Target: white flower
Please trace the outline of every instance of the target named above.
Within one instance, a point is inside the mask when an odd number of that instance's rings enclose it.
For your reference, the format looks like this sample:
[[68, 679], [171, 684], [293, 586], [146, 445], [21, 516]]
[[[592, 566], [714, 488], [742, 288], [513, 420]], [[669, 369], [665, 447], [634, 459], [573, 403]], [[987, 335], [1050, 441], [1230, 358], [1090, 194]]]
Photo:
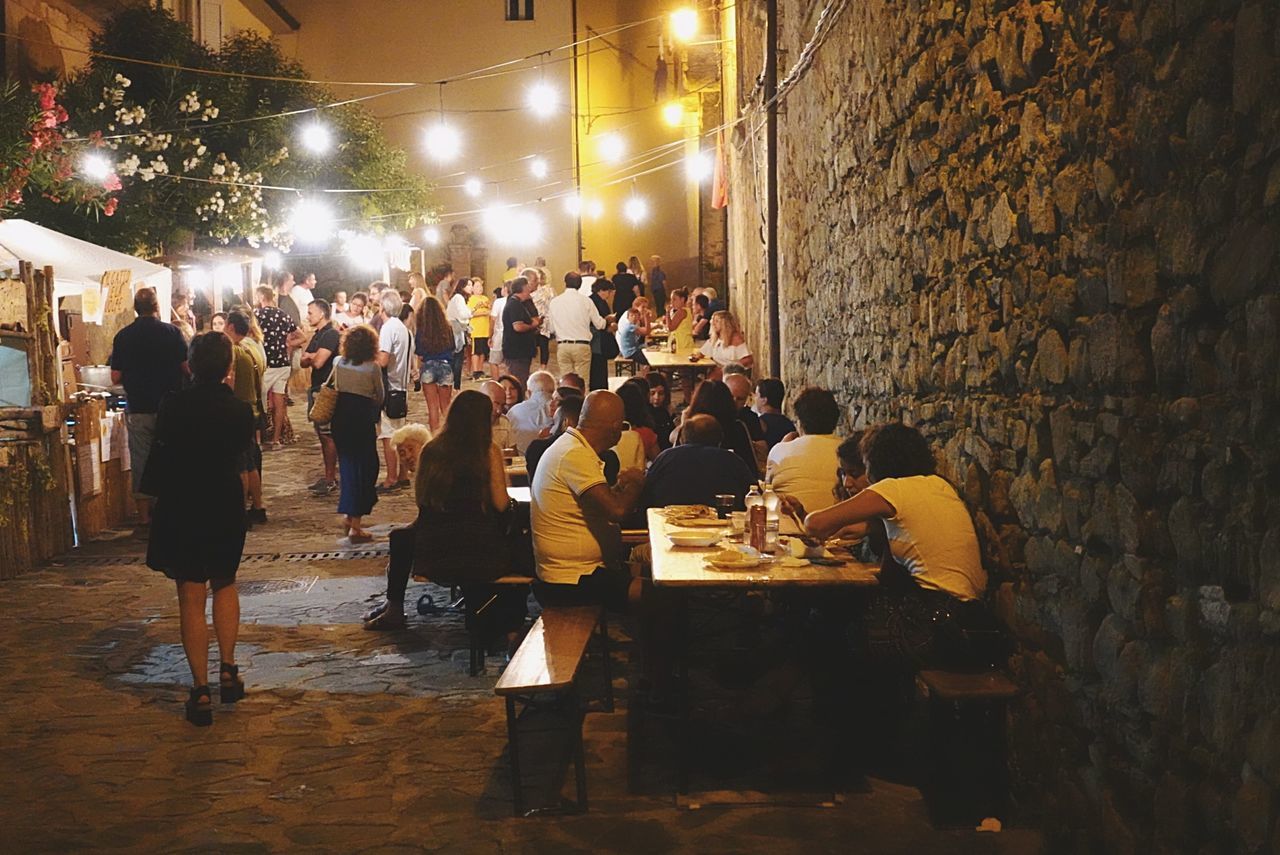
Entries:
[[212, 168], [212, 174], [217, 176], [221, 176], [225, 174], [226, 168], [221, 164], [215, 163]]
[[137, 173], [140, 161], [136, 154], [132, 154], [118, 164], [117, 169], [118, 174], [126, 176], [130, 176]]
[[122, 87], [126, 88], [131, 85], [131, 80], [118, 73], [114, 77], [115, 82]]
[[155, 178], [155, 174], [150, 168], [140, 168], [137, 173], [143, 182], [149, 182]]
[[207, 147], [203, 145], [199, 145], [196, 150], [196, 154], [199, 156], [203, 156], [207, 151]]

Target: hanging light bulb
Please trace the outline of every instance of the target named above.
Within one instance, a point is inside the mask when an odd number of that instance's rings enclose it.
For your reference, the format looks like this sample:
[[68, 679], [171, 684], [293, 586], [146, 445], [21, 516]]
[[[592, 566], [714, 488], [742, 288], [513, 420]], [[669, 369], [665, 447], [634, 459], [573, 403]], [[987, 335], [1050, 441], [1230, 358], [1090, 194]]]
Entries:
[[530, 170], [532, 175], [538, 179], [542, 179], [546, 177], [548, 173], [548, 166], [546, 160], [539, 157], [532, 160], [530, 164]]
[[453, 160], [459, 155], [462, 145], [462, 139], [460, 133], [442, 120], [428, 128], [425, 135], [425, 145], [428, 152], [436, 161], [447, 162]]
[[538, 82], [529, 87], [526, 91], [525, 100], [528, 109], [540, 118], [548, 118], [555, 113], [559, 105], [558, 95], [554, 87], [544, 82]]
[[621, 136], [615, 132], [611, 132], [606, 134], [599, 139], [598, 148], [601, 157], [605, 160], [611, 162], [616, 162], [622, 159], [625, 152], [625, 142]]
[[466, 193], [473, 198], [478, 197], [483, 193], [483, 182], [477, 177], [471, 176], [466, 179], [463, 186]]
[[604, 213], [604, 206], [602, 201], [598, 199], [590, 199], [585, 204], [585, 212], [590, 219], [599, 219]]
[[699, 183], [710, 177], [714, 169], [714, 164], [709, 154], [705, 152], [700, 151], [688, 155], [686, 159], [686, 174], [694, 183]]
[[672, 34], [677, 40], [687, 42], [691, 40], [697, 35], [699, 23], [696, 9], [684, 7], [671, 12], [670, 21]]
[[314, 123], [304, 127], [301, 133], [301, 141], [305, 149], [314, 154], [323, 154], [329, 151], [332, 145], [332, 133], [326, 125]]
[[85, 155], [81, 161], [81, 172], [87, 177], [96, 181], [104, 180], [111, 175], [113, 168], [112, 162], [104, 155], [97, 153], [90, 153]]
[[428, 226], [423, 230], [422, 235], [424, 241], [430, 245], [438, 245], [441, 240], [441, 235], [439, 229], [434, 226]]
[[302, 243], [320, 243], [331, 237], [334, 231], [334, 214], [327, 205], [313, 200], [302, 200], [294, 208], [289, 219], [290, 228], [296, 240]]
[[283, 260], [281, 255], [278, 251], [270, 250], [263, 254], [262, 260], [265, 267], [270, 270], [278, 270], [282, 267]]
[[541, 242], [543, 234], [543, 225], [541, 219], [534, 212], [525, 211], [515, 214], [510, 221], [510, 226], [513, 240], [520, 246], [534, 246]]
[[583, 209], [583, 201], [581, 196], [576, 191], [564, 197], [564, 205], [566, 212], [575, 217], [579, 215]]
[[344, 252], [355, 265], [362, 269], [370, 270], [380, 268], [384, 262], [384, 251], [381, 243], [375, 236], [364, 234], [357, 234], [348, 238], [344, 246]]
[[682, 125], [684, 121], [684, 109], [683, 105], [679, 100], [669, 102], [663, 106], [661, 111], [664, 122], [669, 126], [674, 127], [678, 127]]
[[633, 225], [637, 225], [646, 219], [649, 213], [648, 204], [643, 198], [637, 196], [633, 196], [628, 199], [624, 205], [624, 215]]

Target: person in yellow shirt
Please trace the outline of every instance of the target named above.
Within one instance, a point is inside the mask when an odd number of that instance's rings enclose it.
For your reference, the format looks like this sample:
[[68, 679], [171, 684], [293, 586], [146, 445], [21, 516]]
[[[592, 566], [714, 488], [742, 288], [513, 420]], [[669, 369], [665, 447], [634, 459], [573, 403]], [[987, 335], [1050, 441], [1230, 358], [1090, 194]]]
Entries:
[[504, 284], [513, 281], [519, 274], [518, 258], [514, 257], [509, 257], [506, 261], [506, 269], [503, 275], [503, 280]]
[[477, 278], [473, 280], [474, 293], [468, 299], [467, 304], [472, 314], [470, 325], [472, 340], [472, 379], [483, 379], [486, 375], [486, 361], [490, 351], [489, 340], [491, 329], [491, 298], [483, 292], [483, 280]]

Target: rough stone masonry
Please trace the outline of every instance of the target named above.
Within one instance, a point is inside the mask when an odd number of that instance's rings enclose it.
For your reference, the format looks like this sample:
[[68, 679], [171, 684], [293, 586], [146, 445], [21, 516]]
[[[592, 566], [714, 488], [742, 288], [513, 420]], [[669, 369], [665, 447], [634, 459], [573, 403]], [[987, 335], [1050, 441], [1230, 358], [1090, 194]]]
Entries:
[[[812, 382], [838, 391], [851, 428], [899, 417], [924, 429], [974, 513], [993, 580], [993, 598], [1023, 642], [1012, 667], [1027, 693], [1014, 712], [1012, 759], [1024, 791], [1037, 794], [1046, 825], [1077, 852], [1280, 852], [1280, 445], [1276, 441], [1280, 375], [1280, 5], [1274, 1], [1140, 0], [1053, 2], [861, 0], [850, 4], [809, 74], [785, 102], [780, 131], [781, 253], [785, 378], [790, 389]], [[750, 168], [731, 192], [731, 240], [760, 248], [758, 167], [739, 133], [738, 154]], [[763, 2], [751, 0], [737, 9], [739, 82], [744, 101], [759, 70]], [[811, 34], [824, 2], [780, 0], [785, 72]], [[761, 298], [741, 265], [734, 300], [763, 352]]]

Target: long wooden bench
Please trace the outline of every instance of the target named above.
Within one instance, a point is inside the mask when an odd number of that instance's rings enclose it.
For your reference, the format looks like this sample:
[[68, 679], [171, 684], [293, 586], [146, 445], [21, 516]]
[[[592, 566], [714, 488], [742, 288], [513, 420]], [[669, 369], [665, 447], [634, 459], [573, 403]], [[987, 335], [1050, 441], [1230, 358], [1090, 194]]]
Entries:
[[513, 809], [516, 816], [558, 812], [560, 808], [542, 808], [526, 811], [520, 770], [519, 719], [527, 709], [554, 709], [564, 714], [570, 727], [576, 781], [577, 801], [571, 806], [574, 813], [587, 810], [587, 796], [582, 737], [583, 718], [586, 710], [578, 698], [576, 680], [592, 636], [598, 629], [602, 644], [603, 666], [606, 688], [606, 710], [612, 711], [613, 703], [607, 629], [602, 608], [598, 606], [548, 607], [535, 622], [496, 684], [494, 693], [505, 698], [509, 741], [508, 749], [512, 773]]
[[1005, 761], [1005, 719], [1007, 702], [1019, 693], [1018, 685], [998, 671], [976, 672], [925, 670], [918, 674], [919, 681], [927, 691], [929, 702], [931, 756], [932, 766], [923, 792], [935, 825], [973, 827], [988, 817], [1003, 817], [1008, 802], [1008, 776]]

